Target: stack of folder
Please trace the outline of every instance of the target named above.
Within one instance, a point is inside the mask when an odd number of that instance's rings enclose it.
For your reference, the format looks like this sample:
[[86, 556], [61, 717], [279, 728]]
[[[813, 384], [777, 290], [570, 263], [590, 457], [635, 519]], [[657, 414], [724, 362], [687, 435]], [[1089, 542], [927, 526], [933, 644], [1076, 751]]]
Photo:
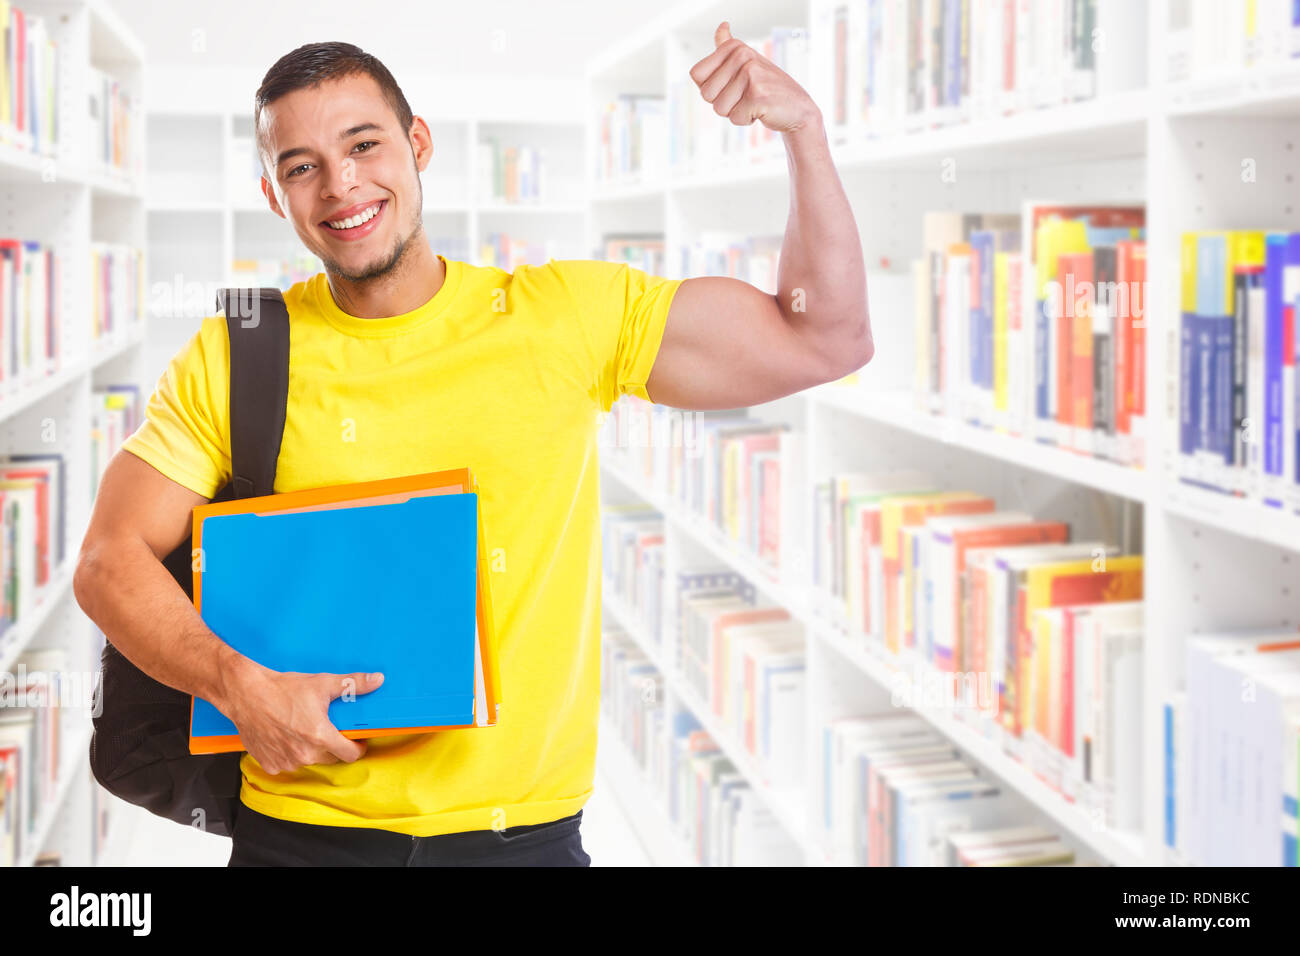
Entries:
[[[311, 673], [383, 672], [385, 681], [371, 693], [344, 694], [329, 704], [329, 719], [344, 736], [352, 739], [495, 725], [499, 711], [500, 689], [479, 496], [468, 468], [205, 504], [193, 512], [194, 603], [208, 627], [236, 650], [272, 670]], [[193, 698], [190, 749], [195, 754], [244, 750], [234, 724], [207, 700]]]

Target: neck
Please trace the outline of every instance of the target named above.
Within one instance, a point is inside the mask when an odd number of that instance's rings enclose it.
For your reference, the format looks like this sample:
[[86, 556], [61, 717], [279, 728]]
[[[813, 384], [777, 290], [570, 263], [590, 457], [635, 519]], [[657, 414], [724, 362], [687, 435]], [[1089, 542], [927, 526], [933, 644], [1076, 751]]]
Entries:
[[331, 270], [326, 271], [334, 301], [343, 311], [357, 318], [386, 318], [411, 312], [428, 302], [442, 286], [445, 280], [445, 266], [421, 235], [409, 245], [395, 266], [385, 274], [360, 281], [348, 279]]

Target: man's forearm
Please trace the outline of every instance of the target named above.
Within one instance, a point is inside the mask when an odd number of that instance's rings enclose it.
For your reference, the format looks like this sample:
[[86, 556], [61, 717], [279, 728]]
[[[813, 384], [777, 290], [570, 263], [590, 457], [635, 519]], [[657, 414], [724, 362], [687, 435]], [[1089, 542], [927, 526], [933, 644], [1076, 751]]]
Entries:
[[783, 313], [792, 326], [824, 352], [870, 353], [870, 331], [864, 258], [858, 231], [848, 199], [834, 165], [821, 114], [817, 111], [802, 127], [782, 134], [787, 153], [791, 193], [790, 211], [780, 256], [777, 296]]
[[204, 698], [229, 715], [232, 688], [239, 677], [258, 665], [226, 644], [208, 628], [189, 599], [142, 539], [86, 544], [79, 560], [73, 587], [78, 603], [123, 655], [144, 672], [164, 684]]

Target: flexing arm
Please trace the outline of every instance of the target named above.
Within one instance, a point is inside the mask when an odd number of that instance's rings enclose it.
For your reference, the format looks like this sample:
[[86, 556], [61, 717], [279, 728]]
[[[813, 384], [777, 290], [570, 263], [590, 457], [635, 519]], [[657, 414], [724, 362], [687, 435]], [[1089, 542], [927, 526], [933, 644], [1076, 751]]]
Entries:
[[779, 263], [777, 295], [770, 295], [736, 278], [702, 277], [685, 280], [674, 295], [660, 349], [645, 389], [655, 402], [687, 409], [735, 408], [769, 401], [843, 376], [867, 364], [874, 352], [868, 312], [865, 265], [853, 213], [832, 161], [821, 114], [810, 96], [788, 75], [744, 43], [731, 37], [725, 21], [715, 33], [716, 49], [689, 71], [705, 100], [737, 126], [758, 121], [783, 135], [790, 170], [791, 202]]
[[201, 616], [162, 563], [162, 559], [187, 538], [193, 508], [208, 500], [169, 478], [133, 454], [120, 450], [110, 461], [102, 478], [74, 574], [73, 589], [78, 603], [117, 649], [141, 670], [162, 683], [208, 700], [235, 723], [245, 746], [269, 774], [310, 764], [355, 760], [366, 750], [363, 743], [344, 738], [327, 719], [328, 702], [343, 693], [342, 676], [353, 678], [356, 693], [365, 693], [380, 685], [363, 674], [345, 675], [281, 673], [267, 669], [234, 650], [207, 627]]

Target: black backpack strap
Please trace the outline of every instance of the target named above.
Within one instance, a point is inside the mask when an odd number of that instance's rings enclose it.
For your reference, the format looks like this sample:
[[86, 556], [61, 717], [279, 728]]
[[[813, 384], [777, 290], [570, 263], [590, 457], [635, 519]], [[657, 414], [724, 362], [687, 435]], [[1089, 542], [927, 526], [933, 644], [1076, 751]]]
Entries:
[[289, 316], [280, 290], [275, 288], [225, 288], [217, 292], [217, 308], [226, 314], [230, 349], [229, 411], [232, 467], [231, 482], [234, 498], [242, 498], [272, 494], [286, 416], [289, 356]]

